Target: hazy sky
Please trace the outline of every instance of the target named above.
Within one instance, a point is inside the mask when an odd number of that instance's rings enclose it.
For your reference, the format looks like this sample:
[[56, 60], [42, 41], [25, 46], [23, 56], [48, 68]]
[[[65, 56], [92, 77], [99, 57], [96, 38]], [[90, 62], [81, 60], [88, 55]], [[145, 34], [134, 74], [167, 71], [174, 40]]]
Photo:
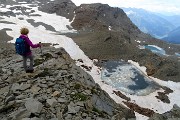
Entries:
[[180, 16], [180, 0], [71, 0], [78, 6], [83, 3], [101, 3], [108, 4], [113, 7], [130, 7], [141, 8], [155, 12], [157, 12], [167, 14], [167, 13], [174, 14], [179, 14]]

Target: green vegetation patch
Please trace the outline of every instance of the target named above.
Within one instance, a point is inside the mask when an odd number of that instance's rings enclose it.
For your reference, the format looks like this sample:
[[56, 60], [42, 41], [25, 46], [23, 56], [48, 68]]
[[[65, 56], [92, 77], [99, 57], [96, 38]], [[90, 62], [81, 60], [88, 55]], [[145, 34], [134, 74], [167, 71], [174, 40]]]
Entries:
[[101, 111], [98, 109], [94, 107], [93, 107], [92, 111], [93, 111], [99, 114], [100, 117], [105, 117], [105, 113], [106, 115], [107, 113], [103, 111]]
[[78, 83], [76, 83], [74, 87], [74, 89], [80, 89], [81, 87], [82, 86]]
[[43, 71], [34, 77], [35, 78], [42, 77], [51, 76], [53, 75], [49, 72], [48, 68], [45, 68], [44, 71]]
[[46, 60], [43, 59], [35, 59], [34, 62], [34, 66], [37, 66], [41, 64]]
[[46, 53], [40, 56], [43, 58], [45, 58], [45, 60], [48, 60], [54, 57], [49, 53]]

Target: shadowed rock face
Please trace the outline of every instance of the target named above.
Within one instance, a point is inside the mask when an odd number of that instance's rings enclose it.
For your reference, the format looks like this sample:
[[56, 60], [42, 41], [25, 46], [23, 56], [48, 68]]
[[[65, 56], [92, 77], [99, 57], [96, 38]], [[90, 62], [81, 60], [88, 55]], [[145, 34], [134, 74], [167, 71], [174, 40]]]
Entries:
[[68, 18], [66, 19], [70, 19], [70, 21], [73, 19], [74, 15], [74, 10], [76, 7], [77, 6], [73, 3], [72, 2], [71, 0], [57, 0], [54, 2], [50, 2], [40, 6], [39, 9], [40, 10], [44, 12], [51, 13], [57, 13], [55, 14]]
[[95, 30], [102, 30], [106, 29], [107, 30], [110, 25], [112, 28], [112, 30], [120, 31], [128, 29], [129, 31], [132, 27], [133, 28], [139, 29], [136, 26], [131, 23], [129, 19], [123, 11], [123, 10], [119, 8], [115, 8], [108, 6], [110, 5], [97, 3], [95, 4], [83, 4], [79, 6], [75, 9], [76, 18], [72, 24], [73, 27], [78, 29], [87, 28]]
[[[10, 30], [11, 32], [11, 29], [7, 28], [8, 29], [4, 29], [0, 30], [0, 43], [7, 43], [7, 41], [9, 41], [13, 39], [13, 38], [6, 33], [6, 31]], [[1, 48], [3, 46], [1, 45], [0, 45]]]

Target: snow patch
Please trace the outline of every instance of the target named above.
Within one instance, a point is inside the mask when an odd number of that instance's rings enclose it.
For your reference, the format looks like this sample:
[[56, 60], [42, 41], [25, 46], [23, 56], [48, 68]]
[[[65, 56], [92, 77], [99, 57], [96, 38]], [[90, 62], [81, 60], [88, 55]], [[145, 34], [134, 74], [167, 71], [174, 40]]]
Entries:
[[76, 18], [76, 14], [75, 14], [71, 22], [70, 23], [74, 22], [75, 18]]
[[137, 40], [135, 40], [136, 42], [141, 43], [141, 41]]
[[12, 10], [6, 8], [2, 8], [1, 7], [0, 12], [7, 12]]
[[[68, 24], [70, 27], [71, 22], [69, 22], [69, 20], [64, 17], [60, 16], [58, 16], [54, 13], [55, 14], [50, 14], [46, 13], [36, 10], [37, 11], [30, 15], [36, 14], [40, 14], [42, 16], [32, 16], [31, 18], [35, 20], [35, 22], [41, 22], [45, 23], [54, 27], [56, 31], [69, 31], [70, 33], [70, 31], [67, 27]], [[75, 30], [71, 30], [71, 32], [76, 32], [75, 31]], [[33, 10], [35, 10], [34, 8]], [[60, 23], [62, 24], [59, 24]]]
[[136, 12], [135, 12], [131, 10], [127, 12], [124, 12], [128, 15], [136, 14]]
[[112, 26], [110, 26], [108, 28], [110, 32], [112, 30]]
[[145, 46], [139, 45], [138, 48], [141, 49], [145, 49]]
[[142, 115], [136, 112], [135, 111], [136, 120], [148, 120], [149, 118], [149, 117]]
[[23, 1], [25, 2], [19, 2], [17, 3], [23, 4], [27, 4], [27, 2]]
[[[11, 5], [6, 5], [6, 7], [7, 9], [11, 7], [13, 6]], [[14, 6], [16, 6], [15, 4]], [[11, 9], [9, 9], [9, 10], [10, 10]]]

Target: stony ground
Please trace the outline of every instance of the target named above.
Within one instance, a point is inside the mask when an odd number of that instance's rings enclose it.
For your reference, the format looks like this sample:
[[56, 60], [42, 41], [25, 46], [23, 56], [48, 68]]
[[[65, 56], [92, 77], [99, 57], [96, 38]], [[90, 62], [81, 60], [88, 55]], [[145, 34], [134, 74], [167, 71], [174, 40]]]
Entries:
[[41, 56], [39, 49], [34, 50], [34, 54], [36, 54], [34, 67], [35, 71], [34, 73], [25, 73], [22, 67], [22, 60], [21, 56], [16, 55], [14, 49], [1, 49], [0, 60], [0, 114], [0, 120], [30, 120], [34, 119], [39, 120], [92, 120], [103, 120], [107, 119], [118, 120], [131, 118], [135, 118], [134, 112], [122, 106], [117, 104], [110, 98], [108, 94], [101, 90], [99, 86], [95, 83], [91, 76], [79, 67], [75, 65], [75, 61], [72, 60], [69, 55], [65, 52], [63, 48], [56, 49], [49, 47], [43, 47], [43, 53]]

